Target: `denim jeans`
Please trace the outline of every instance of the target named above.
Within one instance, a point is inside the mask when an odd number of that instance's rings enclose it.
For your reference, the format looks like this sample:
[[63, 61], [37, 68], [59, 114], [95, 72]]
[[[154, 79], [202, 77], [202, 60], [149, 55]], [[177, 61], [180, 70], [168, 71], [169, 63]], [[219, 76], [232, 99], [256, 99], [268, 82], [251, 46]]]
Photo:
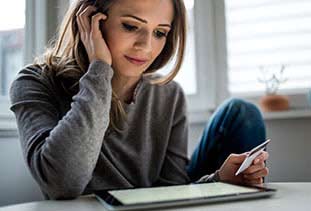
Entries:
[[218, 108], [212, 116], [205, 128], [201, 140], [193, 153], [189, 164], [187, 167], [187, 171], [191, 181], [195, 181], [207, 174], [213, 173], [218, 169], [219, 169], [228, 156], [232, 153], [242, 153], [251, 150], [252, 148], [265, 141], [266, 135], [265, 126], [260, 112], [255, 105], [240, 99], [229, 99], [220, 106]]

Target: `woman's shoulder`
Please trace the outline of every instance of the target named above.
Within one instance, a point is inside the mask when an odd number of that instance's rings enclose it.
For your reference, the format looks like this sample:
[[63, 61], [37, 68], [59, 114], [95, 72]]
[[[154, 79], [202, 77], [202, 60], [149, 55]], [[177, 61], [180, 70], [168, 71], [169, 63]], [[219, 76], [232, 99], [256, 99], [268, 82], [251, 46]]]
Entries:
[[[51, 94], [56, 87], [53, 81], [51, 74], [47, 71], [45, 66], [44, 65], [34, 64], [29, 64], [31, 65], [27, 65], [20, 70], [15, 78], [12, 83], [10, 89], [10, 95], [14, 100], [14, 96], [18, 96], [20, 97], [21, 95], [26, 96], [28, 92], [29, 93], [34, 93], [32, 92], [38, 91], [42, 93], [47, 93]], [[21, 93], [20, 90], [24, 90]]]
[[165, 107], [171, 107], [172, 109], [178, 105], [178, 106], [182, 106], [186, 104], [186, 97], [184, 92], [183, 89], [179, 83], [175, 81], [171, 81], [165, 84], [155, 84], [151, 83], [152, 80], [161, 78], [164, 76], [158, 75], [154, 75], [152, 76], [144, 77], [143, 81], [144, 81], [142, 86], [138, 89], [137, 95], [143, 98], [152, 104], [154, 104], [158, 106], [158, 107], [162, 105]]
[[177, 81], [173, 80], [167, 83], [163, 84], [153, 84], [152, 81], [163, 78], [163, 75], [157, 74], [152, 74], [154, 75], [150, 75], [144, 76], [144, 79], [143, 79], [147, 85], [148, 86], [156, 91], [163, 92], [167, 94], [167, 95], [179, 93], [183, 95], [184, 95], [184, 92], [182, 87]]
[[47, 69], [47, 66], [43, 64], [29, 64], [22, 68], [18, 73], [15, 79], [15, 81], [24, 80], [30, 81], [34, 80], [43, 82], [47, 82], [47, 81], [51, 76], [52, 75], [48, 73], [52, 71], [48, 71]]
[[22, 68], [18, 73], [16, 77], [13, 81], [11, 85], [11, 89], [17, 88], [24, 87], [24, 89], [29, 89], [45, 91], [52, 92], [56, 91], [58, 86], [59, 85], [55, 84], [55, 79], [53, 71], [48, 69], [47, 65], [41, 64], [29, 64]]

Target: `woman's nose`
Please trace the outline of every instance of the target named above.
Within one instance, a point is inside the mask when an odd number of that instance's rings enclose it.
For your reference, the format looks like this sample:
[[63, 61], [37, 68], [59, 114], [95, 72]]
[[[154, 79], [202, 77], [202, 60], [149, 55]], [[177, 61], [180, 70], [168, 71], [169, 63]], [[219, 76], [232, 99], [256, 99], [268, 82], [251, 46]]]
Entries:
[[136, 40], [134, 44], [134, 48], [137, 50], [139, 50], [143, 51], [147, 53], [150, 53], [152, 50], [152, 32], [146, 31], [144, 31], [140, 33]]

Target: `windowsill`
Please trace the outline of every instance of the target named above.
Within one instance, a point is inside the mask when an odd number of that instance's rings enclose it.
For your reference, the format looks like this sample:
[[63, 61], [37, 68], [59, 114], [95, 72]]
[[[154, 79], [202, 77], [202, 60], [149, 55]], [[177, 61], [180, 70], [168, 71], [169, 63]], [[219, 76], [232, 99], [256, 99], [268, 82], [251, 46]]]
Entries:
[[294, 108], [287, 111], [271, 112], [262, 112], [263, 118], [266, 120], [285, 119], [296, 119], [307, 118], [311, 118], [311, 108]]
[[[262, 113], [264, 120], [290, 119], [294, 119], [311, 118], [311, 107], [309, 108], [297, 108], [286, 111], [272, 112], [262, 112]], [[199, 124], [203, 123], [204, 125], [208, 121], [212, 114], [212, 112], [210, 112], [206, 110], [207, 111], [189, 112], [188, 113], [188, 119], [190, 124]], [[16, 131], [17, 129], [16, 121], [13, 115], [9, 115], [5, 117], [0, 115], [0, 130], [7, 131]]]
[[13, 115], [3, 116], [0, 115], [0, 131], [15, 131], [17, 130], [17, 126], [16, 121]]
[[[286, 111], [266, 112], [262, 112], [263, 117], [265, 120], [288, 119], [298, 119], [311, 118], [311, 106], [307, 99], [307, 89], [294, 89], [296, 90], [292, 90], [280, 91], [280, 94], [283, 95], [287, 96], [289, 99], [290, 109]], [[262, 95], [254, 95], [252, 96], [246, 96], [243, 98], [256, 105], [260, 108], [260, 99]]]
[[0, 131], [15, 131], [17, 130], [17, 126], [16, 122], [15, 117], [12, 111], [9, 109], [10, 105], [9, 101], [8, 96], [0, 96]]
[[211, 112], [210, 112], [206, 110], [207, 111], [195, 111], [197, 112], [191, 111], [187, 113], [188, 117], [189, 124], [199, 124], [203, 123], [203, 124], [207, 123], [208, 120], [211, 116]]
[[[298, 119], [311, 118], [311, 107], [309, 108], [293, 108], [287, 111], [271, 112], [262, 112], [262, 113], [264, 120], [279, 120], [294, 119]], [[188, 113], [189, 121], [190, 124], [206, 124], [212, 114], [212, 112], [205, 111], [201, 111], [199, 112], [190, 112]]]

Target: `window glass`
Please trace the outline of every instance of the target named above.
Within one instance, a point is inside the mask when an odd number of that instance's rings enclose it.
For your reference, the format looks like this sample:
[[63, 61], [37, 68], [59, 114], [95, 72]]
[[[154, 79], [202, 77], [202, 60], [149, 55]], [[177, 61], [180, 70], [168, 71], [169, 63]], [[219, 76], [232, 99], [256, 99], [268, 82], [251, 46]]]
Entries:
[[[23, 58], [24, 37], [25, 15], [25, 1], [19, 0], [12, 0], [8, 1], [2, 1], [0, 4], [0, 68], [0, 96], [7, 96], [8, 94], [10, 85], [17, 73], [22, 67], [24, 63]], [[15, 8], [13, 13], [12, 8]]]
[[[279, 88], [285, 90], [294, 90], [311, 88], [311, 0], [286, 0], [282, 1], [276, 0], [225, 0], [226, 6], [227, 38], [228, 47], [229, 89], [231, 93], [237, 93], [256, 92], [265, 90], [265, 84], [259, 81], [265, 78], [267, 80], [272, 79], [274, 73], [282, 82]], [[281, 78], [280, 71], [283, 65], [285, 68]]]

